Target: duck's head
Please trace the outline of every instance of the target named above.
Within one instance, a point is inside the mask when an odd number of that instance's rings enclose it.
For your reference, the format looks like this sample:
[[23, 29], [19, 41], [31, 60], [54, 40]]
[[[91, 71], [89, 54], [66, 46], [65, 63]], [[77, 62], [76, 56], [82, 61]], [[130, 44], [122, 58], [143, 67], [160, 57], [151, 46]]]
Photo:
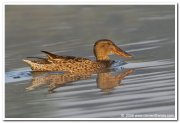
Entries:
[[96, 60], [110, 60], [109, 55], [114, 54], [115, 54], [122, 57], [129, 58], [133, 56], [124, 51], [114, 44], [111, 40], [106, 39], [102, 39], [97, 41], [96, 42], [94, 46], [94, 54], [96, 58]]

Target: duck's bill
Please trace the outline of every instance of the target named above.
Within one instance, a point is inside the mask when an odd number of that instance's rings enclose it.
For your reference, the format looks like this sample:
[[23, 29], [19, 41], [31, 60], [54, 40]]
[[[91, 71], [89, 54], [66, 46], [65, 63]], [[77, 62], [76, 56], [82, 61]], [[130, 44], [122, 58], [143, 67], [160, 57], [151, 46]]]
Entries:
[[131, 58], [132, 56], [132, 55], [124, 51], [118, 47], [116, 47], [114, 51], [115, 54], [119, 56], [127, 58]]

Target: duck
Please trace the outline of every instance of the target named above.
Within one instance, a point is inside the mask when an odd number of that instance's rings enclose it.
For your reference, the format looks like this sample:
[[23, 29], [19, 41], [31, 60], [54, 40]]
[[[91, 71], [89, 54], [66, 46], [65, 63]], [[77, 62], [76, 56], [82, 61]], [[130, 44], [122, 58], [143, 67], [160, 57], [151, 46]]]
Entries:
[[102, 70], [111, 66], [113, 62], [110, 59], [109, 55], [114, 54], [115, 54], [121, 57], [127, 58], [131, 58], [132, 56], [132, 55], [126, 52], [119, 47], [112, 41], [108, 39], [100, 39], [95, 42], [93, 50], [96, 60], [92, 60], [87, 58], [71, 56], [62, 56], [48, 52], [49, 51], [41, 51], [47, 55], [48, 56], [44, 58], [42, 57], [27, 57], [27, 59], [23, 59], [23, 61], [29, 65], [33, 72], [34, 71], [44, 71], [42, 72], [49, 71], [57, 71], [73, 73], [79, 73], [96, 72]]

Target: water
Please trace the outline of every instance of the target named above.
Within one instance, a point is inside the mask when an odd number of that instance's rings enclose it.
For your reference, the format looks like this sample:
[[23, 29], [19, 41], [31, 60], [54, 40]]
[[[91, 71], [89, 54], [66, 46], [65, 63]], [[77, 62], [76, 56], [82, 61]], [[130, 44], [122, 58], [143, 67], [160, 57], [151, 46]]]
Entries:
[[[6, 6], [6, 10], [5, 58], [6, 81], [5, 86], [5, 117], [8, 118], [113, 118], [134, 117], [138, 115], [141, 117], [150, 117], [151, 114], [154, 117], [175, 117], [175, 24], [174, 6], [167, 5], [165, 6], [78, 6]], [[82, 75], [76, 76], [59, 73], [32, 73], [25, 63], [22, 62], [22, 59], [28, 56], [45, 56], [39, 51], [45, 50], [62, 55], [67, 55], [85, 57], [91, 59], [95, 59], [92, 50], [95, 41], [104, 38], [111, 39], [120, 47], [134, 56], [132, 59], [124, 59], [128, 64], [121, 66], [117, 65], [115, 70], [108, 71], [108, 72], [89, 75]], [[117, 60], [121, 59], [117, 56], [111, 56], [111, 59]]]

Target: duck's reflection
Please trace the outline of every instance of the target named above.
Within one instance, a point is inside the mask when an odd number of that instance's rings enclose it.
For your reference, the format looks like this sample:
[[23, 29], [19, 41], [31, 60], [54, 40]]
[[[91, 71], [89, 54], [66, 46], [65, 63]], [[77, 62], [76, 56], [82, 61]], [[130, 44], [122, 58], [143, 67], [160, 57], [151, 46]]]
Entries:
[[110, 73], [102, 73], [98, 74], [97, 79], [97, 87], [99, 88], [104, 92], [109, 92], [114, 88], [121, 85], [121, 81], [127, 76], [132, 73], [133, 73], [134, 70], [132, 69], [127, 69], [129, 70], [124, 70], [119, 73], [116, 75], [114, 75]]
[[[59, 73], [53, 73], [37, 72], [33, 72], [33, 76], [32, 83], [29, 87], [26, 88], [27, 91], [31, 91], [41, 87], [44, 86], [48, 86], [48, 89], [49, 93], [55, 92], [54, 91], [55, 89], [63, 86], [69, 83], [75, 82], [81, 80], [86, 80], [92, 76], [93, 75], [89, 73], [85, 73], [81, 74], [82, 73], [77, 74], [63, 73], [65, 74]], [[121, 85], [121, 81], [127, 76], [132, 73], [133, 73], [134, 70], [132, 69], [121, 70], [117, 75], [117, 71], [115, 76], [112, 72], [100, 73], [99, 74], [98, 72], [96, 81], [97, 83], [97, 87], [103, 91], [104, 92], [109, 92], [114, 88], [120, 85]]]

